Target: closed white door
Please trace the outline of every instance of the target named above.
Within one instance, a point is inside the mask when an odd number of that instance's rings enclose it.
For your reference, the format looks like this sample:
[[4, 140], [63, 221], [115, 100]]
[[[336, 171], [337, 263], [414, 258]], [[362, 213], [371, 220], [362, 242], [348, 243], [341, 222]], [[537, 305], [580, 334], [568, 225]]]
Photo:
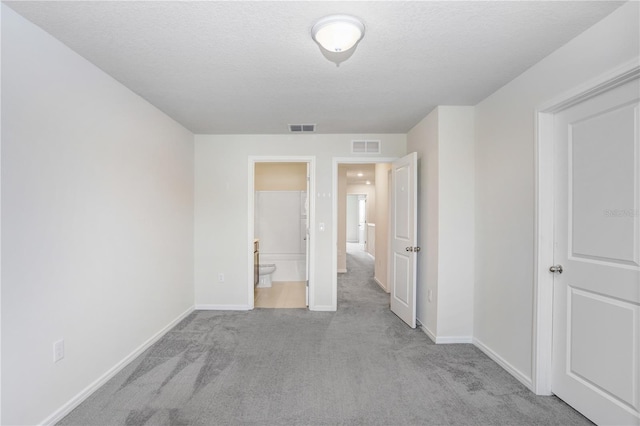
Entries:
[[553, 325], [552, 391], [598, 425], [640, 425], [640, 190], [639, 83], [635, 80], [568, 108], [555, 115], [556, 174], [555, 221], [554, 282]]
[[391, 169], [391, 200], [390, 223], [391, 245], [389, 266], [391, 282], [390, 307], [392, 311], [412, 328], [416, 328], [416, 257], [418, 252], [417, 243], [417, 153], [414, 152], [394, 162]]

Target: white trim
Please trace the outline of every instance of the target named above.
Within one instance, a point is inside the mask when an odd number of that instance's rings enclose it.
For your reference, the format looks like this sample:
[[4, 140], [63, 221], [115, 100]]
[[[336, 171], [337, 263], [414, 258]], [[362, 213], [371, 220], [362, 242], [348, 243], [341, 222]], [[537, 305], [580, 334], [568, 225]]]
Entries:
[[231, 311], [246, 311], [254, 309], [254, 307], [249, 305], [238, 305], [228, 304], [230, 305], [222, 304], [199, 304], [195, 306], [195, 310], [208, 310]]
[[315, 305], [313, 308], [309, 307], [309, 310], [312, 311], [333, 312], [337, 311], [336, 310], [334, 306], [330, 305]]
[[346, 268], [343, 269], [343, 268], [340, 269], [339, 270], [338, 268], [337, 273], [346, 273], [348, 272]]
[[640, 77], [640, 58], [636, 58], [539, 106], [535, 112], [536, 133], [535, 138], [535, 223], [534, 294], [534, 316], [532, 344], [532, 373], [531, 388], [537, 395], [549, 395], [553, 392], [551, 388], [552, 370], [552, 349], [553, 277], [547, 270], [553, 264], [554, 228], [554, 154], [553, 131], [554, 114], [579, 103]]
[[438, 336], [435, 340], [435, 344], [473, 344], [473, 336]]
[[191, 313], [195, 310], [192, 306], [160, 330], [101, 376], [58, 409], [39, 424], [46, 425], [53, 425], [57, 423], [94, 393], [97, 390], [106, 383], [139, 356], [152, 345], [162, 338], [168, 332]]
[[530, 390], [533, 390], [533, 386], [531, 378], [527, 376], [496, 353], [479, 340], [474, 337], [472, 342], [476, 347], [519, 381]]
[[378, 278], [374, 276], [374, 280], [380, 287], [384, 291], [388, 294], [391, 292], [386, 288], [385, 287]]
[[[314, 308], [315, 299], [314, 294], [315, 284], [315, 278], [314, 274], [315, 268], [315, 229], [316, 203], [315, 198], [316, 166], [316, 156], [248, 156], [248, 221], [248, 264], [249, 270], [253, 270], [254, 219], [255, 208], [254, 203], [255, 178], [254, 174], [255, 170], [255, 163], [260, 162], [290, 162], [307, 163], [309, 180], [307, 189], [309, 204], [308, 218], [309, 222], [309, 265], [307, 265], [308, 285], [307, 289], [308, 295], [308, 306], [309, 310], [318, 310]], [[248, 273], [248, 298], [247, 303], [250, 309], [254, 309], [254, 288], [253, 275]]]
[[435, 333], [434, 333], [424, 324], [418, 319], [417, 318], [418, 326], [429, 338], [429, 339], [435, 343], [437, 339], [436, 338]]
[[536, 111], [551, 114], [559, 112], [586, 100], [640, 77], [640, 57], [637, 57], [605, 73], [578, 86], [558, 96], [539, 105]]
[[421, 329], [435, 344], [472, 344], [474, 338], [471, 336], [444, 336], [436, 337], [434, 333], [425, 325], [418, 319], [416, 319], [417, 327]]
[[338, 164], [364, 164], [391, 163], [398, 159], [395, 157], [332, 157], [332, 192], [334, 195], [332, 198], [332, 221], [333, 225], [332, 240], [332, 295], [333, 311], [337, 310], [337, 273], [338, 275], [337, 260], [338, 228], [337, 224], [338, 216], [337, 212], [338, 190]]

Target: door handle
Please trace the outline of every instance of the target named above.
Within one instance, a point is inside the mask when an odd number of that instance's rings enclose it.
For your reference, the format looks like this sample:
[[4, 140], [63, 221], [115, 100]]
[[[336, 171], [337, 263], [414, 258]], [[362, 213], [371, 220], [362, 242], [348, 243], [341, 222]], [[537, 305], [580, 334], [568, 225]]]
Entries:
[[563, 269], [562, 265], [554, 265], [555, 266], [551, 266], [549, 269], [550, 272], [555, 273], [562, 274], [563, 270]]
[[408, 252], [416, 252], [416, 253], [420, 251], [422, 249], [419, 247], [407, 247], [404, 249]]
[[404, 249], [408, 252], [412, 252], [413, 251], [413, 247], [407, 247]]

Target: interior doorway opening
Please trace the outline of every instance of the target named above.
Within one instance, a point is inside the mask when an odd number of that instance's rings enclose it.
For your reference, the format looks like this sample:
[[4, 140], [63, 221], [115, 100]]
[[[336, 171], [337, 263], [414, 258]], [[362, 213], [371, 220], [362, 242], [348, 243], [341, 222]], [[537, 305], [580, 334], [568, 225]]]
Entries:
[[350, 253], [361, 252], [373, 259], [371, 275], [375, 281], [385, 292], [389, 292], [387, 272], [388, 254], [389, 188], [388, 181], [391, 164], [387, 161], [377, 163], [373, 162], [338, 163], [335, 177], [337, 182], [335, 210], [337, 227], [336, 245], [336, 286], [338, 274], [348, 274], [347, 259]]
[[312, 158], [290, 157], [250, 157], [249, 172], [249, 237], [252, 249], [252, 254], [249, 293], [249, 305], [253, 308], [307, 308], [310, 304], [312, 281], [312, 223], [314, 203], [310, 194], [313, 189], [313, 174], [314, 164]]

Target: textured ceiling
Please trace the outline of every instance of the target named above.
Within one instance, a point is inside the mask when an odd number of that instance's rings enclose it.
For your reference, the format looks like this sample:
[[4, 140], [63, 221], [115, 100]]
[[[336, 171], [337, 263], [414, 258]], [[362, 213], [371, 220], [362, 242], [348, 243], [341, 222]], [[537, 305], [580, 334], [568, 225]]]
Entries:
[[[621, 2], [603, 1], [438, 2], [364, 1], [347, 2], [283, 1], [136, 2], [122, 1], [92, 2], [24, 1], [7, 4], [197, 134], [286, 133], [288, 124], [317, 123], [317, 133], [406, 133], [437, 105], [473, 105], [620, 6]], [[315, 20], [335, 12], [355, 15], [363, 19], [367, 32], [352, 57], [338, 67], [323, 56], [309, 34]]]

